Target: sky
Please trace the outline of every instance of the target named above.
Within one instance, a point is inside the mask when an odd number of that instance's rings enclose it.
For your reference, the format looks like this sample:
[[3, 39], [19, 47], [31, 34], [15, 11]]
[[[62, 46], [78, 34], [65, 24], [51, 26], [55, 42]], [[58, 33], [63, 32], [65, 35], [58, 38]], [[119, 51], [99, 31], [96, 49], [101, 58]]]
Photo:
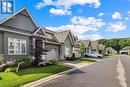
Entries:
[[[105, 38], [105, 39], [116, 38], [123, 38], [130, 37], [130, 0], [15, 0], [15, 10], [16, 12], [21, 9], [21, 8], [26, 7], [34, 18], [34, 19], [39, 26], [55, 31], [56, 31], [71, 30], [73, 34], [77, 35], [79, 38], [80, 39], [88, 39], [95, 40]], [[1, 20], [9, 15], [0, 15], [0, 20]]]

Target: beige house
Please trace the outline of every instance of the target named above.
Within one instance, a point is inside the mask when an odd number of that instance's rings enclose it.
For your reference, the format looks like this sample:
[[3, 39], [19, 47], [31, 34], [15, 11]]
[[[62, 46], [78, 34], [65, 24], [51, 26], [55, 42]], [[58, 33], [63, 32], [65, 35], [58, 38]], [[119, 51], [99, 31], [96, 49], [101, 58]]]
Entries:
[[130, 55], [130, 46], [127, 46], [125, 47], [120, 50], [120, 54], [123, 54]]
[[84, 44], [84, 45], [86, 49], [86, 53], [93, 53], [97, 52], [98, 54], [101, 50], [105, 50], [105, 45], [101, 44], [100, 45], [98, 40], [94, 41], [86, 40], [82, 40], [81, 43]]
[[60, 59], [65, 59], [67, 57], [71, 57], [73, 52], [74, 39], [72, 34], [70, 30], [66, 30], [66, 31], [56, 33], [55, 35], [59, 43], [61, 43], [60, 46], [60, 52], [59, 50], [60, 54]]

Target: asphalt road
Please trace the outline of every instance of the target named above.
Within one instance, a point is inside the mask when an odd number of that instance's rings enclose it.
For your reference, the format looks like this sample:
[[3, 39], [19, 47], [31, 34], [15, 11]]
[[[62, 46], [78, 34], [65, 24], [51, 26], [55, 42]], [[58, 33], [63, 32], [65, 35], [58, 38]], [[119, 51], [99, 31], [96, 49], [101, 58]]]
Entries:
[[104, 59], [101, 61], [95, 63], [91, 65], [84, 68], [80, 69], [68, 74], [62, 76], [58, 78], [54, 79], [42, 84], [37, 86], [38, 87], [130, 87], [130, 57], [123, 55], [118, 55], [116, 56], [112, 56], [109, 58]]

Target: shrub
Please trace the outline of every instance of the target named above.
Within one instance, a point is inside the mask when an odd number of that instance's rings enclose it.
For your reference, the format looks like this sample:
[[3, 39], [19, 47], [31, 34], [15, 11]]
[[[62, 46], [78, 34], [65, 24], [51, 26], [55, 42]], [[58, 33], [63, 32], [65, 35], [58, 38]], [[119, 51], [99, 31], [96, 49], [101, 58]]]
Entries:
[[17, 56], [15, 59], [15, 63], [17, 64], [21, 62], [30, 62], [31, 60], [32, 59], [28, 56]]
[[19, 68], [19, 69], [23, 69], [28, 68], [32, 66], [32, 62], [22, 62]]
[[9, 67], [10, 66], [6, 64], [2, 64], [0, 67], [0, 72], [4, 71], [5, 69]]
[[73, 52], [72, 57], [66, 57], [66, 60], [73, 61], [77, 58], [75, 58], [75, 52], [74, 54]]
[[48, 61], [50, 65], [55, 65], [59, 62], [56, 60], [50, 60]]
[[0, 60], [0, 66], [2, 64], [2, 60]]
[[73, 59], [71, 60], [75, 60], [76, 59], [75, 54], [76, 53], [73, 53], [71, 58]]
[[[28, 56], [18, 56], [15, 58], [15, 62], [17, 66], [17, 68], [22, 69], [24, 69], [32, 66], [32, 61], [30, 57]], [[18, 66], [19, 63], [21, 63], [19, 67]]]
[[0, 77], [0, 80], [2, 80], [2, 77]]
[[16, 70], [16, 68], [10, 67], [6, 69], [5, 72], [7, 73], [11, 72], [15, 72]]

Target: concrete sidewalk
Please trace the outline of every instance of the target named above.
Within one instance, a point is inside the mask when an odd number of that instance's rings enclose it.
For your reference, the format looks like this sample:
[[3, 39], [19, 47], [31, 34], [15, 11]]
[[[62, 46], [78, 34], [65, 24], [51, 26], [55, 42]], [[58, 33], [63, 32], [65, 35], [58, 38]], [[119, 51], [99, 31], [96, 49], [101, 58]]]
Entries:
[[74, 68], [82, 68], [88, 65], [89, 65], [91, 64], [79, 63], [75, 61], [63, 61], [58, 63], [61, 65], [63, 65], [68, 66]]

